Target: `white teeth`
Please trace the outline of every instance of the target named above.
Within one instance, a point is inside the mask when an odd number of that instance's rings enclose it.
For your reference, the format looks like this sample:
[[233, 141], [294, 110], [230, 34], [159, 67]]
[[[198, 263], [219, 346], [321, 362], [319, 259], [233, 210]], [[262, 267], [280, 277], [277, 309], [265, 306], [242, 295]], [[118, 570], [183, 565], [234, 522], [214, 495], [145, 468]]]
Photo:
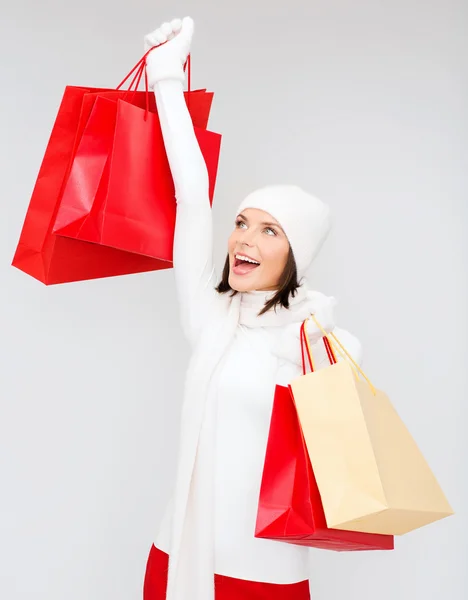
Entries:
[[259, 265], [260, 263], [242, 255], [238, 254], [234, 256], [236, 259], [248, 262]]

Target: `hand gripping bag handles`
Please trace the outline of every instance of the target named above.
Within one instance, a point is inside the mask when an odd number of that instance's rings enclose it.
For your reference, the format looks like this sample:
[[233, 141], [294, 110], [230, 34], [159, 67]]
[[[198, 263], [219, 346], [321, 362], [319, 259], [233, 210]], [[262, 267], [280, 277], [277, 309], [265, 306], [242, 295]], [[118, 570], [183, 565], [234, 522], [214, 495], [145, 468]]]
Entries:
[[[353, 532], [329, 528], [327, 525], [320, 495], [301, 429], [291, 392], [288, 387], [276, 386], [259, 501], [255, 537], [338, 551], [379, 550], [391, 550], [394, 546], [393, 536]], [[301, 329], [301, 338], [303, 373], [306, 374], [305, 351], [305, 331], [303, 323]], [[327, 339], [323, 339], [330, 362], [335, 362], [334, 355]], [[313, 371], [312, 357], [309, 351], [309, 364]]]
[[[74, 159], [91, 115], [97, 101], [124, 99], [126, 103], [155, 112], [154, 96], [138, 91], [131, 92], [117, 89], [67, 86], [65, 90], [36, 181], [12, 264], [47, 285], [163, 269], [173, 266], [170, 262], [95, 244], [87, 243], [77, 239], [56, 235], [52, 231], [70, 172], [74, 164]], [[208, 120], [213, 94], [202, 89], [185, 93], [194, 126], [206, 129]], [[94, 156], [94, 173], [101, 175]], [[91, 166], [85, 160], [80, 166], [87, 169]]]
[[[97, 98], [83, 135], [64, 193], [54, 228], [54, 233], [104, 245], [166, 261], [171, 266], [176, 214], [176, 204], [174, 186], [166, 154], [157, 111], [149, 111], [149, 92], [146, 84], [146, 107], [137, 106], [126, 99]], [[210, 202], [213, 197], [219, 157], [221, 135], [206, 130], [206, 119], [195, 118], [200, 114], [198, 106], [203, 97], [192, 94], [190, 88], [190, 67], [189, 63], [189, 88], [187, 100], [189, 110], [193, 115], [195, 133], [206, 163], [210, 185], [209, 190]], [[137, 87], [144, 72], [147, 83], [145, 57], [134, 67]]]
[[[322, 501], [328, 527], [351, 531], [395, 535], [400, 535], [453, 514], [452, 510], [437, 481], [416, 444], [384, 392], [375, 389], [357, 364], [335, 336], [331, 333], [330, 338], [347, 359], [293, 380], [290, 385], [304, 437]], [[318, 327], [327, 335], [317, 320], [313, 317]]]

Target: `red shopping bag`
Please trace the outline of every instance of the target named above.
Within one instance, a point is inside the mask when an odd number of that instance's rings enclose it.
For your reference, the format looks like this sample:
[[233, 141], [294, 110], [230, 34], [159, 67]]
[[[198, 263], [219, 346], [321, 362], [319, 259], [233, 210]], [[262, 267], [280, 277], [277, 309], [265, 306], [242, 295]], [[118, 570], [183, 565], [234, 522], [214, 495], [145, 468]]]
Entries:
[[[98, 95], [108, 98], [128, 98], [128, 92], [112, 89], [67, 86], [64, 93], [34, 188], [12, 264], [19, 269], [48, 285], [60, 283], [113, 276], [169, 268], [171, 263], [121, 251], [111, 248], [54, 235], [52, 229], [66, 180], [90, 112]], [[213, 95], [203, 90], [188, 93], [187, 97], [192, 118], [199, 127], [206, 127]], [[144, 92], [134, 92], [131, 101], [138, 106], [145, 106], [149, 96]], [[154, 98], [150, 97], [149, 111], [154, 110]]]
[[[157, 114], [123, 100], [108, 99], [99, 96], [96, 100], [79, 144], [54, 225], [54, 233], [85, 241], [92, 242], [171, 262], [176, 214], [175, 191]], [[195, 132], [208, 170], [210, 186], [209, 190], [210, 202], [213, 197], [219, 157], [221, 136], [195, 126]]]
[[[272, 415], [266, 453], [257, 517], [255, 536], [280, 541], [337, 551], [382, 550], [390, 550], [394, 548], [394, 536], [355, 532], [332, 529], [327, 527], [320, 495], [306, 447], [290, 389], [283, 386], [276, 386]], [[331, 348], [326, 345], [328, 354]]]

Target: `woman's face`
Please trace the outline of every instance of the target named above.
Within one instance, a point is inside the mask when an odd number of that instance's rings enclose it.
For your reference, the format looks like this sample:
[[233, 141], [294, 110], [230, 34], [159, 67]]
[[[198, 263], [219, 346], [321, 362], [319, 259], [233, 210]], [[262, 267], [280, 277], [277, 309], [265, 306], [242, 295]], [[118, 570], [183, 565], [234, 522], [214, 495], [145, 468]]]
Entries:
[[228, 241], [228, 249], [230, 270], [229, 275], [229, 284], [232, 289], [241, 292], [257, 290], [266, 291], [278, 289], [280, 279], [287, 262], [289, 251], [289, 242], [283, 230], [277, 221], [268, 213], [259, 209], [249, 208], [237, 216], [234, 229]]

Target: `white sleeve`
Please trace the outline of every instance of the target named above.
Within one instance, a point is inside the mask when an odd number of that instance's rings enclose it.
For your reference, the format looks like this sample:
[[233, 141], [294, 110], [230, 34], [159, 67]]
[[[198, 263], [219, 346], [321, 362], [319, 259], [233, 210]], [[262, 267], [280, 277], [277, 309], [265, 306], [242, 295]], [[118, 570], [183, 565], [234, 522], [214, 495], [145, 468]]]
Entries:
[[181, 315], [182, 328], [187, 338], [192, 345], [196, 342], [212, 306], [218, 295], [215, 289], [216, 277], [212, 256], [213, 248], [212, 214], [209, 198], [209, 180], [206, 165], [198, 143], [184, 97], [182, 82], [175, 80], [161, 80], [153, 87], [166, 151], [175, 187], [177, 205], [176, 224], [173, 253], [176, 287]]

